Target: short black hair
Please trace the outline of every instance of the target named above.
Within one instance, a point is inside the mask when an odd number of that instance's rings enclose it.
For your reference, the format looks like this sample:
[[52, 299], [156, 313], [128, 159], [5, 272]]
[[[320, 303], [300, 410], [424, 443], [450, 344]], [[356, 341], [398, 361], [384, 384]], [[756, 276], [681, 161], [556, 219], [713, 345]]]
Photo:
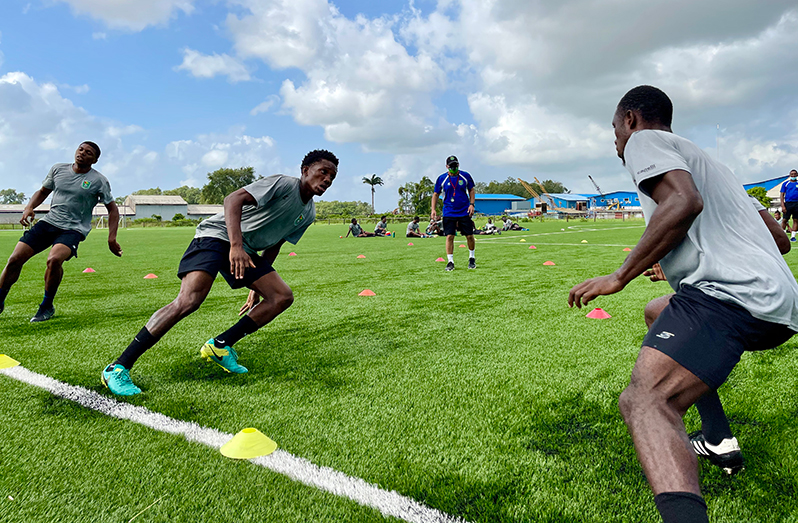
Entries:
[[798, 170], [794, 169], [793, 168], [790, 172], [790, 173], [794, 172], [798, 173]]
[[416, 220], [420, 220], [420, 217], [419, 216], [415, 216], [413, 219], [414, 221]]
[[673, 110], [673, 106], [671, 101], [667, 95], [661, 90], [655, 87], [647, 85], [643, 85], [634, 88], [627, 92], [620, 101], [618, 105], [618, 109], [624, 112], [629, 111], [638, 111], [645, 122], [661, 124], [670, 127], [672, 122]]
[[386, 215], [382, 215], [381, 218], [381, 220], [385, 220], [387, 216]]
[[307, 166], [310, 166], [315, 163], [322, 160], [327, 160], [334, 164], [337, 168], [339, 164], [338, 158], [331, 152], [326, 150], [313, 150], [306, 154], [302, 162], [301, 167], [303, 168]]
[[357, 219], [356, 218], [352, 218], [351, 223], [356, 223], [357, 221]]
[[96, 154], [96, 158], [99, 159], [101, 152], [100, 147], [95, 143], [91, 141], [85, 141], [81, 143], [81, 145], [86, 144], [90, 146], [94, 149]]

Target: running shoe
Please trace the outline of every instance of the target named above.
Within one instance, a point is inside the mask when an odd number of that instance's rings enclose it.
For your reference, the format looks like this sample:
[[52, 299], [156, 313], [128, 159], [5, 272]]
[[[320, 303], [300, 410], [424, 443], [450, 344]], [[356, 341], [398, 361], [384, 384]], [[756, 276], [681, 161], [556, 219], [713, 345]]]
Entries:
[[698, 456], [709, 459], [712, 464], [721, 468], [729, 475], [733, 475], [744, 469], [744, 460], [737, 439], [733, 437], [724, 439], [719, 445], [712, 445], [706, 442], [705, 438], [701, 430], [688, 435], [694, 450]]
[[447, 263], [445, 270], [448, 271], [453, 271], [454, 269], [454, 263], [450, 261], [450, 262]]
[[46, 321], [50, 319], [54, 316], [55, 312], [54, 306], [50, 306], [49, 308], [43, 309], [40, 307], [35, 315], [30, 320], [31, 323], [38, 322], [42, 322]]
[[476, 269], [476, 262], [475, 258], [470, 258], [468, 264], [468, 268], [471, 269]]
[[237, 354], [233, 347], [227, 346], [221, 349], [216, 347], [212, 338], [201, 347], [201, 356], [206, 360], [215, 363], [221, 367], [227, 372], [240, 374], [248, 372], [248, 369], [242, 366], [237, 363]]
[[111, 364], [102, 371], [101, 378], [102, 382], [113, 394], [121, 396], [132, 396], [142, 392], [140, 388], [133, 384], [128, 370], [119, 364]]
[[794, 242], [798, 241], [798, 239], [795, 237], [791, 237], [790, 241], [793, 242]]

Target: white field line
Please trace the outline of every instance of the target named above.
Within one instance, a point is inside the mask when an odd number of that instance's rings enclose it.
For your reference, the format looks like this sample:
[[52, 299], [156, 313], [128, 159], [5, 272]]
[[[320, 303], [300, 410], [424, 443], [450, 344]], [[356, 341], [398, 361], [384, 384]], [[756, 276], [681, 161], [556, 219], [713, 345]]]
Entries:
[[[607, 244], [589, 243], [585, 244], [581, 243], [567, 243], [545, 242], [535, 242], [534, 245], [561, 246], [578, 246], [587, 248], [592, 246], [594, 247], [598, 246], [603, 247], [633, 247], [633, 245], [625, 244]], [[514, 245], [524, 247], [531, 244], [530, 243], [512, 242], [506, 242], [498, 241], [491, 244]]]
[[517, 239], [543, 236], [569, 234], [592, 232], [598, 232], [623, 229], [645, 228], [645, 225], [634, 225], [632, 226], [624, 226], [601, 228], [593, 228], [578, 226], [568, 226], [571, 230], [547, 232], [545, 233], [534, 233], [513, 235], [504, 237], [501, 235], [492, 235], [488, 238], [486, 238], [481, 235], [475, 236], [482, 242], [486, 241], [495, 242], [501, 240], [510, 238]]
[[[384, 515], [399, 518], [411, 523], [466, 523], [462, 518], [456, 517], [426, 506], [395, 491], [387, 491], [356, 477], [352, 477], [328, 467], [323, 467], [279, 449], [272, 454], [250, 460], [254, 464], [261, 466], [299, 482], [376, 509]], [[196, 442], [217, 450], [234, 436], [229, 434], [191, 422], [177, 420], [164, 415], [105, 396], [85, 388], [67, 384], [19, 366], [7, 369], [0, 369], [0, 373], [18, 381], [44, 389], [55, 395], [75, 402], [85, 407], [115, 418], [134, 422], [161, 432], [182, 436], [190, 442]]]

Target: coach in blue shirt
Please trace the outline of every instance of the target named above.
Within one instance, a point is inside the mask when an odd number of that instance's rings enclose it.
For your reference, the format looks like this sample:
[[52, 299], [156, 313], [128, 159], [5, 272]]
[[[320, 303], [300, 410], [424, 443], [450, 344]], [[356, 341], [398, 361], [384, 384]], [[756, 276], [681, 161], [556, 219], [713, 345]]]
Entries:
[[431, 204], [431, 220], [437, 220], [436, 205], [441, 194], [443, 194], [443, 227], [446, 238], [446, 246], [448, 261], [445, 271], [452, 271], [454, 267], [453, 255], [454, 249], [454, 237], [457, 230], [466, 237], [469, 250], [469, 258], [468, 269], [476, 269], [474, 232], [475, 228], [472, 218], [474, 212], [475, 190], [475, 185], [471, 176], [468, 172], [459, 170], [459, 161], [455, 156], [451, 156], [446, 159], [447, 172], [439, 176], [436, 182]]
[[789, 172], [789, 178], [782, 184], [780, 194], [782, 213], [783, 217], [782, 224], [782, 228], [786, 228], [789, 222], [790, 217], [792, 217], [791, 238], [792, 243], [796, 241], [796, 231], [798, 228], [798, 172], [794, 169]]

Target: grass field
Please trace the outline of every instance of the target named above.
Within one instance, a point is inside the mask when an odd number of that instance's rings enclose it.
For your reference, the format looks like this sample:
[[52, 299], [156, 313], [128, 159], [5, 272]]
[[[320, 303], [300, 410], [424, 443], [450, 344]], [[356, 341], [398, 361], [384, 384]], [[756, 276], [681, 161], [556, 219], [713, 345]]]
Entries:
[[[569, 288], [583, 279], [613, 271], [643, 233], [642, 221], [529, 223], [531, 231], [477, 238], [478, 270], [466, 271], [467, 249], [455, 248], [457, 271], [444, 273], [444, 240], [392, 238], [339, 239], [345, 226], [313, 225], [298, 246], [287, 245], [274, 265], [295, 293], [295, 304], [270, 325], [236, 344], [247, 375], [227, 376], [198, 358], [201, 344], [234, 323], [246, 293], [229, 289], [220, 277], [202, 308], [179, 324], [137, 363], [131, 377], [145, 392], [126, 401], [172, 417], [231, 433], [255, 426], [290, 453], [373, 483], [470, 522], [656, 522], [658, 515], [615, 402], [627, 381], [645, 331], [641, 310], [649, 300], [671, 291], [668, 285], [637, 278], [622, 293], [594, 301], [614, 317], [595, 321], [565, 304]], [[246, 462], [232, 461], [203, 446], [90, 410], [0, 375], [0, 522], [126, 522], [159, 498], [135, 522], [198, 521], [221, 522], [384, 521], [380, 512], [294, 482]], [[53, 320], [36, 326], [28, 323], [42, 297], [45, 256], [41, 255], [27, 264], [0, 317], [1, 350], [29, 369], [106, 394], [98, 376], [157, 309], [177, 296], [176, 268], [193, 228], [120, 230], [124, 256], [117, 260], [105, 247], [105, 231], [93, 231], [76, 260], [68, 261]], [[731, 478], [702, 462], [702, 484], [713, 522], [798, 522], [798, 354], [794, 340], [777, 350], [747, 354], [720, 392], [747, 459], [747, 470]], [[0, 231], [0, 251], [3, 263], [19, 238], [19, 231]], [[699, 425], [693, 409], [685, 419], [689, 430]], [[786, 256], [794, 272], [798, 252]], [[377, 294], [373, 297], [357, 296], [366, 287]], [[142, 279], [152, 271], [159, 279]]]

